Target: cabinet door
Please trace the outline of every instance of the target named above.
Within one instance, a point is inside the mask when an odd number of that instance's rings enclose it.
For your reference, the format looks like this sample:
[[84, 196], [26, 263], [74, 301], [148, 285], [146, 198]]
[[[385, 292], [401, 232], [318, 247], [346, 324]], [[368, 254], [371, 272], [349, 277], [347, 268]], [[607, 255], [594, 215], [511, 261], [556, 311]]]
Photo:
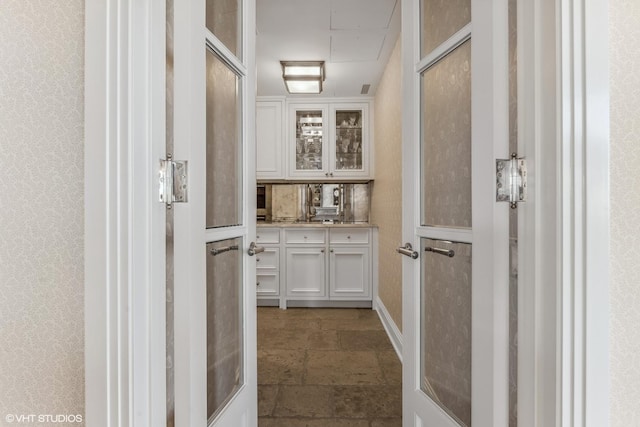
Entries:
[[280, 179], [285, 177], [283, 159], [284, 155], [283, 148], [283, 103], [279, 101], [261, 101], [256, 103], [256, 146], [257, 150], [256, 163], [256, 175], [257, 179]]
[[330, 297], [335, 300], [340, 299], [371, 299], [370, 264], [369, 247], [337, 247], [330, 249]]
[[325, 282], [326, 260], [324, 247], [306, 247], [302, 248], [286, 248], [286, 279], [287, 296], [296, 299], [321, 299], [326, 298], [327, 292]]
[[268, 272], [258, 271], [257, 275], [256, 284], [256, 292], [258, 297], [274, 297], [279, 296], [279, 290], [280, 286], [279, 273], [275, 272]]
[[331, 106], [331, 116], [330, 123], [332, 131], [331, 145], [330, 176], [337, 177], [369, 177], [369, 128], [370, 124], [368, 103], [357, 103], [355, 104], [335, 104]]
[[293, 177], [320, 178], [327, 178], [328, 174], [329, 157], [327, 132], [328, 128], [328, 109], [326, 105], [302, 104], [292, 104], [289, 108], [289, 160], [289, 176]]

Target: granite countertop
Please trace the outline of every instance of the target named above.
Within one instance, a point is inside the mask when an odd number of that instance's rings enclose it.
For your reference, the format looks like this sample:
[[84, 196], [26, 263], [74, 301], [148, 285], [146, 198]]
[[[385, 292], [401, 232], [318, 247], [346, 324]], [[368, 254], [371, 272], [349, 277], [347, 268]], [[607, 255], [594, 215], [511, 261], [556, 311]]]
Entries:
[[273, 222], [257, 221], [257, 227], [288, 228], [322, 228], [326, 227], [335, 228], [364, 228], [377, 227], [377, 225], [369, 223], [358, 222], [348, 223], [333, 223], [311, 222]]

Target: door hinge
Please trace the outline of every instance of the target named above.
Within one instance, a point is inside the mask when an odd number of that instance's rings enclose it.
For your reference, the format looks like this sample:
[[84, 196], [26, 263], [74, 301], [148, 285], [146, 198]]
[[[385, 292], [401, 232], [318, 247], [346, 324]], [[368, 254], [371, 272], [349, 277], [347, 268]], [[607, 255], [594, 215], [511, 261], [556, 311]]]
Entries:
[[518, 158], [516, 153], [513, 153], [510, 159], [496, 159], [496, 201], [501, 202], [509, 202], [512, 209], [517, 208], [517, 204], [521, 202], [525, 202], [527, 198], [527, 171], [526, 160], [523, 158]]
[[168, 209], [172, 208], [173, 203], [184, 203], [188, 201], [188, 173], [187, 169], [188, 161], [174, 161], [169, 153], [166, 160], [160, 159], [159, 180], [159, 201], [166, 204]]

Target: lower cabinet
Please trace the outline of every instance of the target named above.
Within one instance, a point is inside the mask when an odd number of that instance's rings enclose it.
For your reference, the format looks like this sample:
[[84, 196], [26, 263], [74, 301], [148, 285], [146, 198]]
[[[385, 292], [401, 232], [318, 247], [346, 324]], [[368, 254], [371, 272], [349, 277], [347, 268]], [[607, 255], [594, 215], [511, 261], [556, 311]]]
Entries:
[[280, 307], [285, 308], [287, 300], [300, 301], [372, 301], [372, 235], [371, 228], [317, 227], [301, 227], [278, 229], [258, 229], [258, 241], [266, 250], [257, 256], [257, 295], [259, 300], [279, 300]]
[[280, 229], [260, 229], [257, 234], [257, 244], [265, 247], [265, 251], [256, 255], [256, 293], [258, 298], [276, 298], [280, 296], [280, 256], [279, 239]]
[[286, 248], [286, 296], [295, 299], [312, 299], [326, 298], [327, 294], [325, 274], [326, 270], [326, 255], [324, 247], [297, 247], [295, 248]]
[[370, 252], [368, 247], [339, 247], [330, 249], [330, 259], [329, 263], [330, 277], [329, 284], [331, 299], [364, 299], [371, 298], [370, 261]]

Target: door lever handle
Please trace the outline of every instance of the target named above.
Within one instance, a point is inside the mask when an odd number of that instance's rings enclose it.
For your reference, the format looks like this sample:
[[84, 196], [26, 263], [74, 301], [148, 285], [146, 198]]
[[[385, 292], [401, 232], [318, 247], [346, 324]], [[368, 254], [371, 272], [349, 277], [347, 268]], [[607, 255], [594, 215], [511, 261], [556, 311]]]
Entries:
[[413, 250], [412, 246], [410, 243], [406, 243], [405, 245], [398, 248], [397, 247], [397, 252], [401, 254], [409, 257], [413, 259], [417, 259], [419, 257], [419, 253]]
[[253, 256], [259, 253], [261, 253], [265, 251], [265, 248], [263, 247], [256, 246], [255, 242], [251, 242], [250, 246], [248, 250], [248, 255]]
[[450, 257], [454, 257], [456, 252], [452, 249], [444, 249], [433, 247], [425, 247], [425, 251], [430, 252], [432, 252]]

